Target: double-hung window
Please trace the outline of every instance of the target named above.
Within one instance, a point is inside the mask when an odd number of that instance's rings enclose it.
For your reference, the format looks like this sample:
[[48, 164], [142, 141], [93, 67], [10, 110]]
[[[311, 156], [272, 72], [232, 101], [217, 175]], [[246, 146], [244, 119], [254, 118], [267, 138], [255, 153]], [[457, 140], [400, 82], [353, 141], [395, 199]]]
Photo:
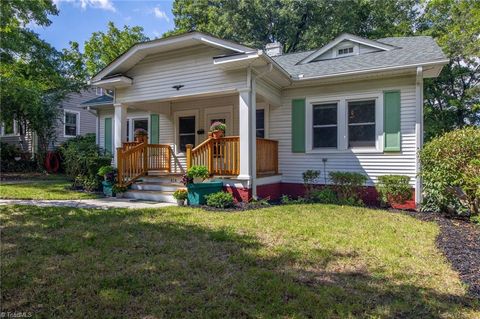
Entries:
[[337, 138], [337, 133], [338, 125], [337, 121], [338, 105], [337, 103], [328, 103], [324, 104], [317, 104], [313, 105], [313, 132], [312, 136], [313, 148], [337, 148], [338, 143]]
[[265, 138], [265, 110], [263, 109], [257, 109], [256, 112], [256, 137], [259, 138]]
[[79, 114], [78, 112], [68, 111], [64, 111], [64, 135], [67, 136], [77, 136], [79, 132]]
[[348, 148], [357, 147], [375, 147], [376, 141], [376, 127], [375, 118], [376, 100], [363, 100], [361, 101], [348, 101]]

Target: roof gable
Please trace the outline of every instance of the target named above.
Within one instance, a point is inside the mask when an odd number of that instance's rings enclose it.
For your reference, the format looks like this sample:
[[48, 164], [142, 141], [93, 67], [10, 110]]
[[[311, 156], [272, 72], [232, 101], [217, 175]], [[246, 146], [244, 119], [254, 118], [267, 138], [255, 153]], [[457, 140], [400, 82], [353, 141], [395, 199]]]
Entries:
[[[305, 64], [317, 60], [323, 56], [327, 55], [332, 49], [337, 48], [343, 48], [344, 44], [351, 43], [356, 44], [360, 47], [366, 48], [372, 51], [388, 51], [396, 48], [395, 47], [384, 43], [363, 38], [347, 33], [343, 33], [332, 41], [321, 48], [314, 51], [297, 63], [299, 64]], [[327, 56], [326, 59], [336, 58], [336, 52], [333, 52], [333, 56]], [[359, 54], [357, 47], [355, 53], [355, 54]]]
[[229, 41], [217, 38], [210, 35], [195, 31], [183, 34], [136, 44], [109, 64], [92, 78], [91, 82], [97, 82], [110, 75], [115, 74], [120, 74], [126, 71], [135, 65], [147, 55], [179, 49], [197, 44], [203, 44], [214, 47], [228, 50], [233, 52], [240, 53], [251, 52], [256, 50], [246, 46]]

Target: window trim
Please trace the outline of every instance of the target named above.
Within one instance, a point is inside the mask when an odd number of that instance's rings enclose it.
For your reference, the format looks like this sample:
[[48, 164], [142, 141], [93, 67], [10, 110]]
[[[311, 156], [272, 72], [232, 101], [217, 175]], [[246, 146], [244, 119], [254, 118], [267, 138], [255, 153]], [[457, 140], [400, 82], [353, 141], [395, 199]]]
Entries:
[[[384, 152], [383, 143], [383, 91], [375, 91], [367, 93], [334, 94], [328, 95], [306, 97], [306, 123], [305, 127], [306, 131], [306, 153], [359, 153], [376, 153], [381, 154]], [[348, 101], [375, 100], [375, 130], [376, 134], [375, 147], [358, 147], [348, 148]], [[326, 104], [329, 103], [337, 103], [337, 148], [313, 148], [313, 105], [320, 104]]]
[[[337, 150], [339, 146], [339, 121], [340, 117], [339, 116], [340, 110], [338, 101], [333, 101], [331, 102], [313, 103], [311, 107], [312, 107], [312, 114], [311, 119], [312, 117], [311, 130], [312, 137], [311, 140], [311, 146], [312, 150], [321, 150], [319, 151], [328, 150]], [[318, 125], [314, 125], [313, 110], [315, 106], [328, 105], [330, 104], [335, 104], [336, 106], [337, 115], [336, 124]], [[337, 146], [335, 147], [314, 147], [314, 129], [317, 128], [324, 128], [327, 127], [336, 127], [337, 129]]]
[[[68, 138], [75, 137], [80, 135], [80, 111], [64, 109], [63, 128], [64, 137]], [[76, 135], [68, 135], [66, 132], [66, 114], [68, 113], [75, 114], [76, 116]]]
[[18, 124], [17, 120], [13, 120], [13, 133], [7, 134], [5, 134], [5, 124], [3, 123], [1, 123], [0, 128], [0, 136], [5, 137], [19, 137], [20, 135]]
[[180, 111], [174, 112], [174, 141], [175, 151], [176, 155], [185, 155], [186, 153], [180, 151], [179, 143], [180, 143], [179, 131], [178, 122], [180, 117], [196, 116], [195, 117], [195, 145], [198, 145], [199, 138], [197, 132], [199, 128], [199, 110], [197, 109], [195, 110], [190, 110]]

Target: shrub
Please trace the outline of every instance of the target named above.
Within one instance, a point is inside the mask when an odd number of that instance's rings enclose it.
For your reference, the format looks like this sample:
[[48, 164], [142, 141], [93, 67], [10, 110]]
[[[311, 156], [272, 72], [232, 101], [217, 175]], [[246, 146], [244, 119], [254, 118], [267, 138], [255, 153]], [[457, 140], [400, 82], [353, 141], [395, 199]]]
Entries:
[[480, 128], [470, 127], [449, 132], [440, 137], [434, 139], [425, 145], [424, 149], [420, 153], [421, 168], [422, 168], [420, 175], [423, 179], [424, 193], [424, 199], [422, 206], [422, 211], [445, 212], [454, 210], [460, 213], [469, 211], [474, 214], [478, 213], [478, 207], [479, 197], [475, 186], [478, 167], [477, 169], [476, 161], [480, 160]]
[[187, 190], [183, 189], [178, 189], [173, 193], [173, 197], [178, 200], [186, 200], [188, 195], [188, 194]]
[[118, 184], [114, 184], [112, 188], [112, 192], [116, 194], [121, 193], [125, 193], [128, 189], [128, 187], [124, 186], [119, 186]]
[[302, 173], [302, 177], [304, 182], [305, 192], [305, 196], [310, 199], [311, 194], [314, 190], [315, 189], [315, 185], [317, 182], [320, 176], [320, 171], [316, 170], [308, 170]]
[[[0, 172], [31, 172], [39, 170], [39, 166], [37, 161], [31, 159], [31, 154], [22, 151], [18, 146], [2, 142], [0, 142]], [[15, 158], [20, 158], [20, 160], [16, 160]]]
[[111, 183], [115, 182], [116, 176], [116, 169], [110, 165], [105, 165], [107, 166], [103, 166], [98, 170], [97, 175], [102, 177], [106, 180], [105, 181], [113, 182]]
[[221, 191], [219, 192], [208, 195], [205, 196], [207, 206], [219, 208], [225, 208], [230, 207], [233, 205], [234, 201], [232, 194], [225, 192]]
[[402, 204], [411, 198], [412, 194], [411, 187], [409, 184], [410, 180], [410, 177], [402, 175], [385, 175], [379, 177], [376, 189], [379, 195], [382, 204], [390, 204], [390, 206], [394, 203], [398, 203]]
[[341, 203], [356, 203], [356, 206], [361, 201], [360, 196], [361, 188], [367, 180], [366, 176], [360, 173], [352, 172], [344, 172], [336, 171], [329, 174], [331, 180], [334, 184], [334, 189]]
[[200, 178], [203, 180], [209, 177], [210, 175], [207, 167], [203, 166], [191, 166], [187, 171], [187, 177], [191, 179], [196, 178]]
[[299, 197], [296, 199], [291, 198], [289, 195], [284, 195], [286, 194], [282, 195], [281, 200], [280, 198], [281, 203], [286, 205], [291, 204], [301, 204], [308, 203], [308, 202], [305, 198], [301, 197]]
[[331, 204], [335, 204], [339, 203], [339, 202], [335, 193], [331, 188], [325, 187], [325, 188], [317, 190], [315, 190], [312, 192], [310, 197], [312, 201], [318, 203]]
[[[111, 164], [111, 157], [105, 155], [105, 153], [95, 142], [95, 134], [88, 134], [86, 135], [73, 138], [64, 143], [59, 149], [61, 153], [66, 174], [73, 179], [78, 179], [75, 183], [76, 186], [83, 186], [90, 189], [95, 185], [97, 185], [95, 189], [98, 189], [100, 184], [100, 178], [97, 174], [100, 168]], [[84, 185], [79, 185], [79, 181], [83, 181]], [[95, 183], [92, 181], [96, 179]]]

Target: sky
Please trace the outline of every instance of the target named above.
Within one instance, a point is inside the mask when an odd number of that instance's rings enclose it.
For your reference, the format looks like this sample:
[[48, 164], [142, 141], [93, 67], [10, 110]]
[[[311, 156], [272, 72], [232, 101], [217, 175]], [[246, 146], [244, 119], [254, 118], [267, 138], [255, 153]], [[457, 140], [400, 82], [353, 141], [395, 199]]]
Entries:
[[34, 25], [29, 26], [42, 38], [59, 50], [63, 48], [69, 47], [69, 41], [75, 41], [80, 44], [80, 48], [83, 52], [84, 42], [89, 39], [92, 33], [96, 31], [106, 31], [108, 21], [113, 21], [118, 28], [123, 27], [123, 25], [134, 26], [138, 25], [144, 27], [144, 33], [151, 39], [159, 37], [165, 32], [174, 28], [172, 9], [172, 1], [168, 0], [147, 1], [133, 0], [53, 0], [59, 10], [59, 15], [50, 17], [52, 24], [47, 27], [42, 27]]

